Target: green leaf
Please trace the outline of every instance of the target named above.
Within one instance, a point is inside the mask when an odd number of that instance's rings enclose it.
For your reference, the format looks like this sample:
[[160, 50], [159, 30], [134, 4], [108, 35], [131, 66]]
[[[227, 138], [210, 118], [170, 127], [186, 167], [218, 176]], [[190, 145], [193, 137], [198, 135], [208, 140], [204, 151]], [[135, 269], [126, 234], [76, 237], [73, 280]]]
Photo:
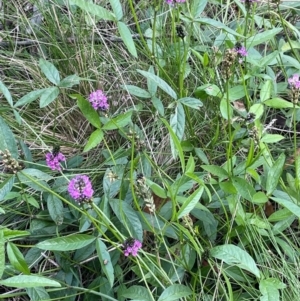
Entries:
[[4, 239], [7, 240], [11, 240], [13, 239], [22, 237], [30, 235], [30, 232], [27, 231], [13, 230], [6, 228], [3, 229]]
[[203, 55], [203, 67], [207, 67], [210, 61], [210, 60], [209, 56], [207, 52], [206, 51]]
[[286, 220], [294, 214], [289, 210], [290, 209], [284, 208], [282, 209], [276, 210], [274, 213], [269, 216], [268, 221], [271, 222], [276, 222]]
[[104, 271], [105, 274], [110, 284], [111, 289], [112, 288], [114, 284], [114, 268], [112, 264], [110, 254], [107, 250], [107, 248], [100, 238], [99, 237], [96, 241], [96, 248], [99, 259], [101, 265], [102, 271]]
[[292, 49], [299, 49], [300, 47], [300, 43], [299, 41], [291, 40], [288, 42], [284, 42], [286, 43], [282, 44], [281, 49], [282, 52], [290, 51]]
[[195, 148], [194, 150], [196, 155], [197, 155], [197, 156], [204, 164], [209, 165], [209, 162], [207, 157], [203, 150], [199, 148]]
[[272, 65], [276, 63], [277, 60], [278, 62], [279, 56], [281, 56], [279, 51], [278, 50], [274, 50], [276, 51], [269, 53], [271, 54], [265, 55], [259, 60], [257, 67], [258, 66], [260, 66], [260, 68], [266, 67], [267, 66]]
[[290, 67], [292, 67], [296, 69], [300, 69], [300, 65], [299, 61], [295, 58], [288, 55], [284, 55], [282, 54], [280, 55], [280, 59], [281, 61], [283, 66]]
[[80, 95], [78, 94], [71, 94], [70, 97], [77, 100], [77, 104], [79, 108], [85, 117], [91, 124], [97, 128], [101, 128], [101, 124], [98, 113], [97, 112], [87, 100]]
[[170, 121], [170, 125], [173, 131], [177, 136], [179, 140], [180, 141], [181, 141], [184, 135], [185, 121], [185, 114], [183, 106], [179, 103], [178, 103], [175, 109], [175, 113], [171, 115]]
[[60, 93], [59, 88], [55, 87], [51, 87], [44, 89], [44, 91], [40, 98], [40, 108], [44, 108], [45, 107], [55, 100], [59, 94]]
[[226, 170], [221, 167], [214, 165], [201, 165], [202, 168], [212, 174], [222, 179], [227, 178], [228, 178], [228, 174]]
[[261, 191], [259, 191], [254, 194], [252, 198], [252, 202], [256, 204], [264, 204], [268, 202], [268, 197]]
[[[292, 103], [281, 98], [274, 98], [267, 100], [263, 102], [265, 105], [273, 108], [292, 108], [294, 107], [293, 103]], [[295, 105], [296, 108], [300, 108], [299, 106]]]
[[110, 4], [115, 15], [118, 21], [122, 19], [123, 17], [122, 5], [121, 4], [119, 0], [109, 0]]
[[9, 259], [10, 263], [14, 268], [23, 273], [29, 275], [30, 273], [30, 271], [25, 260], [23, 255], [17, 247], [16, 245], [10, 242], [8, 242], [7, 245], [7, 255]]
[[149, 92], [143, 89], [133, 85], [125, 85], [122, 87], [126, 90], [132, 95], [142, 98], [151, 98], [151, 96]]
[[130, 205], [129, 205], [122, 200], [118, 200], [114, 199], [115, 200], [111, 200], [109, 204], [119, 220], [123, 225], [129, 232], [129, 235], [141, 241], [142, 241], [143, 237], [143, 231], [142, 226], [137, 214]]
[[206, 0], [194, 0], [193, 2], [192, 0], [191, 9], [191, 14], [193, 18], [196, 18], [200, 16], [200, 15], [203, 11], [206, 6], [208, 1]]
[[201, 197], [204, 190], [203, 186], [201, 186], [192, 193], [184, 202], [177, 213], [177, 217], [178, 219], [183, 217], [191, 212], [195, 207], [199, 201]]
[[282, 28], [273, 28], [273, 29], [262, 31], [264, 32], [258, 33], [254, 33], [256, 34], [252, 37], [249, 37], [247, 40], [247, 47], [253, 47], [260, 44], [264, 43], [268, 41], [278, 34], [280, 32], [284, 29]]
[[10, 106], [13, 107], [13, 102], [12, 97], [8, 89], [1, 80], [0, 83], [0, 92], [1, 90], [3, 94]]
[[261, 88], [260, 93], [260, 98], [261, 102], [263, 102], [269, 99], [270, 99], [272, 90], [273, 86], [272, 88], [273, 85], [271, 80], [266, 80]]
[[26, 288], [26, 292], [30, 298], [31, 301], [40, 301], [49, 300], [51, 299], [49, 295], [44, 287], [38, 287], [34, 288]]
[[36, 287], [43, 287], [47, 286], [52, 287], [61, 287], [60, 283], [54, 280], [45, 277], [32, 275], [17, 275], [19, 276], [14, 276], [0, 281], [0, 284], [9, 287], [21, 288]]
[[109, 120], [103, 127], [104, 130], [110, 130], [119, 129], [125, 127], [131, 120], [131, 118], [133, 111], [127, 111], [126, 113], [118, 115], [118, 116], [114, 118]]
[[0, 202], [4, 199], [6, 195], [10, 192], [13, 186], [15, 180], [15, 176], [13, 175], [9, 177], [2, 182], [1, 181], [0, 188]]
[[158, 112], [163, 118], [164, 115], [164, 107], [162, 101], [158, 98], [154, 96], [152, 96], [151, 100], [153, 105]]
[[[220, 111], [223, 118], [227, 120], [230, 118], [232, 118], [233, 112], [233, 110], [231, 106], [228, 107], [228, 104], [226, 99], [224, 97], [220, 102]], [[229, 116], [228, 114], [229, 112]]]
[[142, 286], [135, 285], [131, 286], [129, 288], [122, 292], [122, 297], [130, 299], [133, 301], [135, 300], [144, 301], [153, 301], [153, 299], [150, 294], [146, 287]]
[[40, 203], [32, 196], [27, 195], [25, 199], [27, 202], [33, 206], [38, 209], [40, 208]]
[[146, 178], [146, 183], [154, 193], [154, 194], [163, 199], [167, 198], [167, 192], [159, 185], [151, 181], [150, 179]]
[[84, 0], [69, 0], [70, 4], [72, 4], [76, 5], [82, 9], [82, 10], [98, 17], [105, 20], [115, 21], [117, 19], [116, 18], [113, 13], [102, 7], [91, 2]]
[[95, 147], [103, 140], [104, 134], [102, 130], [100, 129], [98, 129], [94, 131], [89, 138], [89, 139], [87, 143], [84, 148], [83, 152], [86, 152]]
[[234, 177], [232, 183], [233, 181], [233, 184], [237, 190], [238, 193], [245, 199], [251, 202], [252, 202], [252, 200], [253, 196], [256, 192], [252, 185], [248, 183], [245, 179], [237, 177]]
[[[183, 173], [185, 169], [185, 163], [183, 151], [179, 140], [177, 136], [172, 129], [166, 120], [162, 118], [161, 120], [165, 125], [168, 129], [170, 135], [171, 143], [171, 147], [172, 147], [173, 144], [173, 148], [171, 148], [172, 151], [173, 158], [176, 159], [178, 154], [180, 159], [182, 169]], [[176, 148], [174, 146], [175, 144]]]
[[44, 172], [39, 170], [40, 169], [30, 168], [25, 168], [27, 169], [23, 169], [22, 172], [25, 176], [26, 175], [37, 178], [37, 179], [45, 181], [49, 181], [54, 178], [53, 177], [47, 173]]
[[280, 141], [284, 139], [285, 139], [285, 137], [281, 135], [277, 134], [266, 134], [261, 138], [261, 142], [268, 143], [275, 143]]
[[28, 104], [34, 101], [40, 97], [47, 89], [46, 87], [45, 89], [41, 89], [30, 92], [22, 97], [22, 98], [18, 100], [14, 106], [14, 107], [18, 107], [23, 105]]
[[210, 250], [210, 255], [215, 258], [222, 260], [226, 263], [230, 265], [235, 265], [239, 267], [252, 273], [259, 278], [260, 278], [260, 272], [257, 267], [254, 260], [253, 259], [247, 252], [234, 245], [228, 244], [227, 244], [215, 247]]
[[182, 104], [190, 107], [196, 109], [198, 109], [203, 106], [203, 103], [198, 99], [190, 97], [184, 97], [186, 98], [182, 98], [177, 101], [181, 103], [182, 103]]
[[[234, 218], [237, 225], [245, 225], [246, 223], [246, 215], [240, 200], [239, 196], [233, 192], [235, 194], [231, 194], [226, 197], [229, 207], [231, 213]], [[229, 182], [222, 182], [220, 186], [220, 188], [221, 186], [223, 191], [227, 191], [224, 188], [225, 183], [232, 184]], [[230, 189], [230, 188], [231, 187], [227, 188]]]
[[[290, 257], [290, 260], [293, 260], [294, 263], [297, 259], [296, 259], [298, 256], [298, 250], [294, 248], [294, 247], [291, 243], [286, 241], [287, 240], [281, 239], [277, 236], [274, 237], [274, 238], [276, 242], [281, 248], [284, 253], [289, 257]], [[273, 233], [275, 232], [273, 231], [272, 231]], [[279, 234], [274, 234], [277, 235]]]
[[42, 58], [40, 58], [39, 62], [39, 66], [41, 70], [50, 82], [54, 84], [54, 85], [58, 85], [60, 82], [60, 78], [59, 73], [55, 66], [50, 62], [45, 60]]
[[29, 168], [18, 172], [17, 174], [18, 176], [18, 180], [24, 185], [26, 185], [37, 191], [43, 191], [41, 192], [49, 191], [50, 189], [49, 185], [44, 181], [48, 181], [48, 179], [52, 179], [52, 177], [45, 173], [41, 171], [34, 169], [29, 169]]
[[22, 119], [20, 113], [14, 109], [13, 108], [13, 113], [15, 117], [15, 119], [19, 126], [20, 125], [22, 124]]
[[137, 71], [141, 74], [146, 78], [155, 82], [157, 85], [159, 87], [166, 93], [174, 99], [176, 100], [177, 98], [176, 92], [162, 79], [154, 74], [153, 74], [150, 72], [145, 71], [137, 69]]
[[229, 89], [229, 99], [231, 102], [237, 100], [241, 99], [242, 98], [246, 95], [245, 87], [242, 85], [237, 85]]
[[58, 251], [67, 251], [76, 250], [86, 246], [93, 242], [96, 238], [95, 237], [91, 235], [81, 234], [70, 234], [72, 235], [61, 237], [59, 237], [51, 239], [46, 240], [41, 242], [36, 245], [37, 248], [45, 250]]
[[[149, 79], [148, 77], [147, 80], [147, 84], [148, 90], [152, 97], [153, 96], [156, 94], [157, 90], [157, 85], [154, 81]], [[148, 72], [155, 75], [154, 67], [152, 66], [150, 66], [148, 70]]]
[[275, 162], [271, 168], [270, 166], [270, 168], [267, 175], [266, 188], [266, 193], [269, 197], [276, 188], [279, 180], [281, 176], [282, 172], [285, 162], [285, 155], [282, 153]]
[[141, 222], [143, 226], [143, 230], [144, 230], [156, 233], [160, 233], [163, 231], [164, 236], [172, 238], [176, 240], [178, 240], [179, 239], [177, 234], [173, 227], [164, 221], [161, 220], [161, 218], [157, 218], [153, 219], [153, 215], [142, 212], [139, 212], [140, 218], [141, 218]]
[[260, 292], [262, 293], [263, 297], [260, 297], [260, 300], [263, 301], [279, 301], [280, 299], [280, 297], [278, 289], [286, 288], [286, 285], [279, 280], [275, 278], [268, 278], [260, 281], [259, 286]]
[[173, 284], [164, 290], [162, 294], [160, 296], [158, 300], [159, 301], [169, 301], [178, 300], [179, 298], [183, 298], [188, 296], [192, 294], [193, 293], [191, 289], [188, 287], [184, 285], [180, 284]]
[[[226, 32], [230, 33], [234, 36], [240, 37], [244, 37], [240, 34], [236, 32], [238, 31], [233, 30], [227, 26], [222, 23], [222, 22], [214, 20], [215, 19], [205, 18], [197, 18], [193, 20], [195, 21], [193, 22], [198, 22], [202, 24], [210, 25], [214, 27], [225, 31]], [[248, 44], [247, 45], [248, 47]]]
[[5, 267], [5, 243], [3, 230], [0, 230], [0, 278], [1, 280]]
[[187, 164], [186, 168], [185, 173], [193, 173], [195, 169], [195, 162], [194, 158], [192, 154], [190, 154]]
[[136, 58], [138, 57], [134, 41], [132, 37], [131, 33], [129, 29], [125, 23], [118, 21], [120, 22], [117, 22], [118, 29], [121, 37], [129, 52]]
[[13, 158], [17, 159], [19, 155], [18, 154], [18, 150], [16, 142], [13, 134], [11, 130], [2, 117], [0, 117], [0, 150], [5, 151], [3, 150], [8, 149], [11, 154]]
[[47, 201], [47, 207], [51, 218], [56, 224], [57, 225], [61, 225], [63, 222], [63, 204], [61, 200], [59, 198], [52, 194], [48, 194]]
[[80, 77], [77, 75], [76, 74], [68, 76], [61, 81], [58, 86], [64, 88], [69, 88], [74, 86], [75, 85], [79, 85], [80, 81]]
[[[98, 301], [120, 301], [118, 300], [113, 298], [114, 296], [114, 291], [111, 287], [110, 289], [110, 285], [108, 281], [105, 277], [100, 276], [99, 278], [98, 276], [97, 283], [100, 283], [95, 286], [99, 289], [99, 293], [101, 293], [101, 300], [99, 300], [99, 298], [96, 299]], [[93, 282], [92, 283], [89, 287], [89, 289], [94, 290], [94, 288], [96, 287], [92, 286]], [[118, 271], [119, 273], [123, 273], [119, 270]], [[94, 294], [91, 295], [94, 297], [95, 297]], [[91, 300], [89, 297], [88, 300]], [[92, 301], [95, 301], [96, 300], [93, 298], [94, 300]]]
[[285, 199], [281, 198], [273, 197], [269, 197], [277, 203], [286, 208], [292, 213], [295, 215], [299, 218], [300, 218], [300, 207], [294, 203]]
[[259, 103], [252, 105], [249, 110], [249, 113], [254, 113], [255, 115], [255, 120], [259, 119], [263, 114], [264, 112], [264, 108], [263, 104]]
[[[225, 181], [220, 183], [220, 186], [221, 190], [225, 192], [226, 194], [235, 195], [237, 194], [237, 191], [234, 185], [233, 185], [231, 180], [227, 181]], [[237, 201], [234, 201], [234, 205], [236, 202]]]
[[201, 96], [202, 94], [200, 93], [204, 91], [208, 96], [210, 96], [221, 97], [222, 95], [220, 88], [216, 85], [212, 84], [206, 84], [196, 88], [195, 95], [197, 96]]

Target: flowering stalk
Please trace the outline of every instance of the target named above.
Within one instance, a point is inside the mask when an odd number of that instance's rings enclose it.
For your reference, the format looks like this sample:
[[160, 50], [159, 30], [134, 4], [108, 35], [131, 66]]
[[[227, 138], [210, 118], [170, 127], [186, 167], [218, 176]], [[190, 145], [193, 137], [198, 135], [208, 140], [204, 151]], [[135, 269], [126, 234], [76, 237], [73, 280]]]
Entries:
[[107, 101], [107, 97], [103, 92], [102, 90], [97, 90], [93, 92], [89, 95], [89, 101], [95, 110], [107, 111], [109, 107], [109, 105]]
[[185, 0], [166, 0], [166, 3], [173, 6], [177, 3], [184, 3], [187, 1]]
[[136, 257], [139, 249], [141, 249], [142, 245], [142, 243], [138, 240], [133, 238], [129, 238], [124, 242], [123, 246], [124, 250], [124, 254], [126, 257], [130, 255]]
[[47, 166], [53, 170], [61, 171], [61, 167], [60, 163], [65, 161], [66, 160], [64, 155], [61, 152], [53, 150], [53, 151], [48, 153], [45, 155], [46, 161]]
[[90, 202], [94, 192], [93, 188], [92, 190], [92, 185], [88, 176], [84, 175], [78, 175], [70, 181], [68, 187], [68, 191], [70, 195], [74, 200], [80, 204]]
[[295, 186], [299, 191], [300, 185], [299, 179], [300, 175], [300, 159], [298, 154], [297, 153], [297, 136], [296, 131], [297, 133], [296, 124], [296, 106], [298, 102], [300, 94], [300, 81], [299, 76], [298, 74], [294, 74], [291, 78], [288, 79], [288, 82], [291, 89], [291, 100], [293, 104], [293, 120], [294, 140], [294, 148], [295, 168], [295, 174], [296, 172], [295, 181]]

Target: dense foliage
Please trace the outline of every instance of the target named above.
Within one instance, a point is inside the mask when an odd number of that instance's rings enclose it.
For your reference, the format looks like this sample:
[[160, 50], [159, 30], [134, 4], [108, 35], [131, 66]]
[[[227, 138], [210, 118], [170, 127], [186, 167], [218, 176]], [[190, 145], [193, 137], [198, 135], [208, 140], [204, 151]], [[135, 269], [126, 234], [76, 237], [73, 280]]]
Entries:
[[299, 221], [300, 215], [300, 160], [298, 142], [300, 111], [298, 104], [300, 92], [300, 21], [300, 1], [216, 0], [44, 0], [1, 0], [0, 45], [0, 147], [1, 173], [0, 196], [0, 300], [82, 300], [86, 301], [109, 300], [170, 301], [174, 300], [229, 301], [255, 300], [266, 301], [291, 301], [300, 299]]

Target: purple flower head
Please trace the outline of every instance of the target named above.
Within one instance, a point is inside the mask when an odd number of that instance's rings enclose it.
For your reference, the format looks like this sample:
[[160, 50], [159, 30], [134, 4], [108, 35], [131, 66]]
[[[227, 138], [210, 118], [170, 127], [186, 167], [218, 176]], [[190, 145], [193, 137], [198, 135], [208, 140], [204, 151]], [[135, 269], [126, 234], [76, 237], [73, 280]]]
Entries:
[[176, 3], [184, 3], [187, 1], [185, 0], [166, 0], [166, 3], [170, 5], [174, 5]]
[[300, 88], [300, 83], [299, 76], [298, 74], [294, 74], [291, 78], [288, 79], [288, 82], [291, 88], [294, 89], [299, 90]]
[[84, 175], [78, 175], [72, 179], [69, 183], [68, 187], [68, 191], [71, 197], [80, 204], [80, 203], [85, 202], [89, 202], [93, 195], [94, 191], [92, 188], [92, 185], [90, 180], [88, 176]]
[[238, 49], [236, 48], [237, 53], [241, 56], [244, 57], [248, 55], [248, 53], [245, 47], [243, 46], [242, 46]]
[[109, 106], [106, 95], [104, 94], [102, 90], [97, 90], [93, 92], [89, 95], [89, 101], [92, 105], [95, 110], [99, 110], [104, 111], [108, 110]]
[[60, 171], [61, 169], [60, 163], [65, 161], [66, 160], [64, 155], [58, 151], [52, 151], [54, 152], [50, 152], [45, 155], [46, 161], [47, 166], [53, 170], [57, 170]]
[[134, 256], [135, 257], [137, 256], [138, 250], [142, 247], [142, 243], [140, 241], [133, 238], [129, 238], [124, 242], [123, 246], [124, 250], [124, 254], [126, 257], [130, 255]]

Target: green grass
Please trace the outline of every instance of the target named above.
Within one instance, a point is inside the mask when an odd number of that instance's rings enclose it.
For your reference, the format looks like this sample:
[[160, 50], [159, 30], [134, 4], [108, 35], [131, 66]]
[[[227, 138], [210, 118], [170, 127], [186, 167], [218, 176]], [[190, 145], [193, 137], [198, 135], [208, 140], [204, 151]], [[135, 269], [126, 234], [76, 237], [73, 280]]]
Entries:
[[[299, 54], [299, 2], [262, 1], [255, 3], [232, 1], [192, 0], [170, 6], [162, 0], [146, 1], [105, 1], [61, 0], [20, 2], [3, 0], [0, 10], [2, 14], [0, 52], [0, 148], [1, 152], [0, 217], [0, 300], [61, 300], [68, 301], [119, 300], [167, 301], [176, 300], [217, 301], [287, 301], [299, 299], [299, 236], [300, 198], [298, 136], [299, 126], [298, 88], [288, 84], [288, 78], [300, 73]], [[78, 203], [70, 192], [70, 181], [79, 175], [88, 175], [93, 187], [93, 196]], [[95, 110], [88, 101], [90, 92], [103, 89], [110, 107], [107, 111]], [[44, 156], [58, 146], [66, 159], [59, 170], [50, 170]], [[124, 256], [124, 246], [131, 237], [143, 242], [137, 256]], [[235, 52], [243, 45], [249, 53], [244, 57]], [[18, 170], [11, 166], [17, 163], [21, 166]], [[12, 156], [4, 155], [7, 148]]]

